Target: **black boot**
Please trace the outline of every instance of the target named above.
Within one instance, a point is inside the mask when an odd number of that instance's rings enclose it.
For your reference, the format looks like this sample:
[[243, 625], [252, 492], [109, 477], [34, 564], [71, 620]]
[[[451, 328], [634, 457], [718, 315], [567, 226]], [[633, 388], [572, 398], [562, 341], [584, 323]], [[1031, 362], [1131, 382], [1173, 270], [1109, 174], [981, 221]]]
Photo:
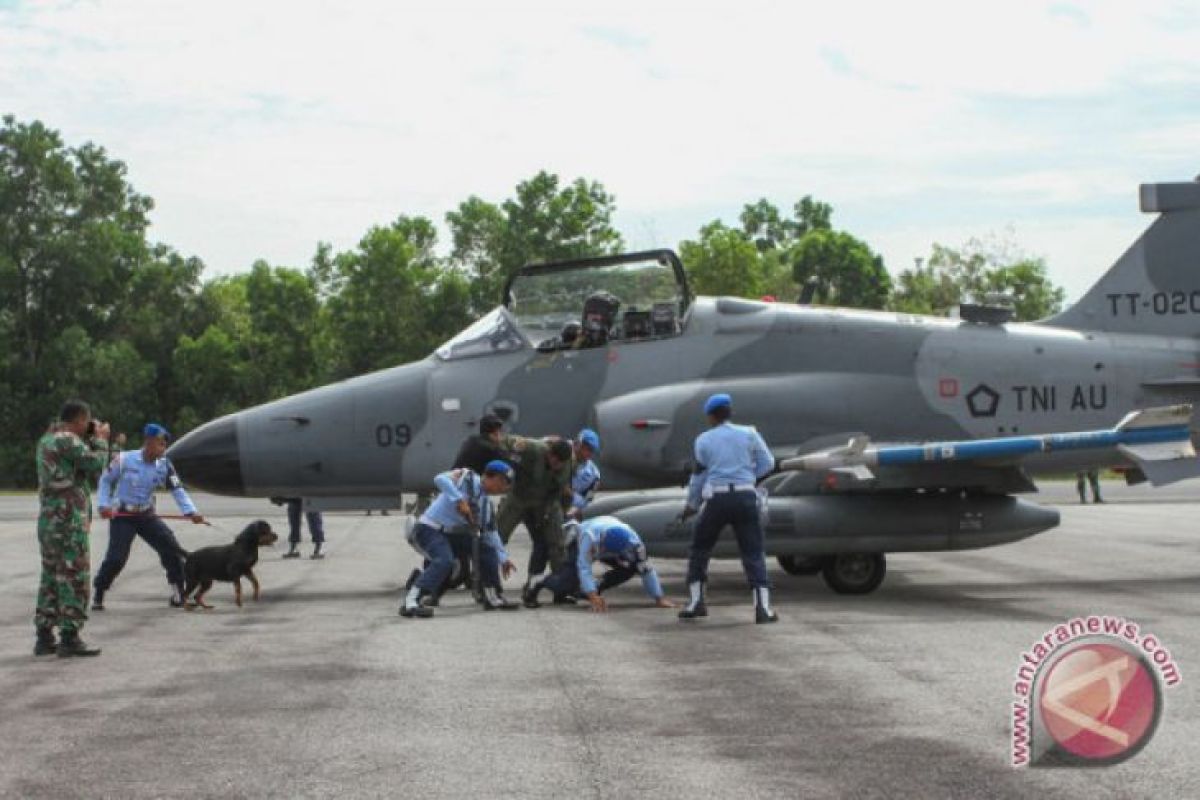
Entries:
[[755, 613], [755, 620], [756, 624], [765, 624], [777, 622], [780, 617], [770, 608], [770, 590], [764, 587], [754, 589]]
[[104, 604], [104, 597], [107, 590], [95, 584], [93, 590], [93, 594], [92, 609], [96, 611], [102, 611], [105, 609]]
[[73, 631], [64, 631], [61, 635], [61, 640], [57, 647], [57, 654], [59, 658], [72, 657], [84, 657], [97, 656], [102, 652], [99, 648], [92, 648], [79, 638], [78, 633]]
[[281, 558], [299, 558], [300, 556], [297, 542], [289, 542], [289, 550]]
[[324, 554], [321, 552], [322, 548], [322, 543], [314, 543], [314, 547], [312, 555], [309, 557], [312, 559], [320, 559], [324, 558]]
[[540, 583], [534, 584], [526, 584], [522, 591], [522, 602], [525, 607], [531, 609], [539, 608], [541, 604], [537, 597], [541, 588]]
[[694, 581], [689, 584], [689, 592], [690, 596], [689, 601], [679, 613], [678, 616], [681, 619], [692, 619], [707, 616], [707, 609], [704, 597], [705, 581]]
[[182, 583], [171, 583], [171, 594], [169, 598], [169, 606], [175, 608], [181, 608], [184, 604], [184, 598], [183, 593], [184, 587]]
[[49, 627], [38, 627], [36, 630], [36, 642], [34, 650], [34, 656], [43, 656], [55, 654], [57, 647], [53, 629]]

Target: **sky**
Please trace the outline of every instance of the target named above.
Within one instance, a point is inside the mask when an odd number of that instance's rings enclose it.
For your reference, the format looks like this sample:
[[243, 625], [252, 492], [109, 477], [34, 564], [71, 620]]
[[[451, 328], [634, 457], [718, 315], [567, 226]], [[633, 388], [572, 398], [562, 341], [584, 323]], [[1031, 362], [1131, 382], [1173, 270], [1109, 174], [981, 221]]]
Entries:
[[785, 209], [807, 193], [834, 206], [833, 224], [867, 241], [895, 275], [940, 243], [958, 247], [972, 237], [999, 237], [1046, 261], [1051, 279], [1076, 300], [1152, 221], [1137, 208], [1138, 183], [1193, 180], [1200, 170], [1200, 6], [1193, 2], [836, 2], [505, 2], [107, 2], [0, 2], [0, 112], [56, 128], [71, 146], [93, 141], [127, 164], [132, 185], [155, 200], [151, 237], [204, 260], [208, 276], [246, 270], [258, 258], [279, 265], [306, 266], [320, 240], [348, 250], [371, 228], [402, 215], [425, 215], [444, 227], [444, 215], [472, 194], [497, 203], [539, 170], [600, 181], [616, 198], [616, 223], [631, 249], [675, 246], [714, 218], [734, 223], [742, 206], [763, 196]]

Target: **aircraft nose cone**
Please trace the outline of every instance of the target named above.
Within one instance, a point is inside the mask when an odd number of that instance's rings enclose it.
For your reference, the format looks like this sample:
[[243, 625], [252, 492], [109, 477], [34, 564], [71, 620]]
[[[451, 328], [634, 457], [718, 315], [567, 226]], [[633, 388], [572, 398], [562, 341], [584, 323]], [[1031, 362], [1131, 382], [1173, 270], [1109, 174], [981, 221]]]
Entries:
[[185, 485], [214, 493], [228, 495], [244, 495], [245, 491], [240, 454], [236, 420], [235, 416], [228, 416], [208, 423], [187, 434], [170, 447], [167, 454]]

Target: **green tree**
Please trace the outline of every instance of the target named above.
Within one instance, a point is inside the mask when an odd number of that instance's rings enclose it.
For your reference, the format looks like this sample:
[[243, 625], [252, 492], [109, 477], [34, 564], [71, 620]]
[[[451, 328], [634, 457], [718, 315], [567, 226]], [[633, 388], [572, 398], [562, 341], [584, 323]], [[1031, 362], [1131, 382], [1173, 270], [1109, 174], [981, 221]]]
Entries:
[[786, 260], [792, 265], [792, 276], [795, 282], [802, 285], [811, 279], [817, 282], [817, 298], [824, 304], [863, 308], [883, 308], [891, 292], [891, 280], [881, 257], [872, 252], [868, 245], [846, 232], [823, 229], [814, 229], [805, 234], [787, 251]]
[[498, 304], [504, 283], [510, 275], [529, 263], [579, 258], [619, 252], [623, 246], [622, 237], [611, 224], [616, 202], [600, 183], [579, 178], [563, 187], [557, 175], [542, 171], [516, 186], [515, 196], [496, 205], [473, 196], [445, 215], [452, 239], [451, 263], [471, 277], [472, 308], [477, 313]]
[[936, 244], [926, 264], [900, 273], [896, 292], [889, 302], [890, 308], [911, 313], [946, 315], [961, 302], [1005, 303], [1013, 305], [1016, 321], [1029, 321], [1044, 318], [1060, 311], [1066, 292], [1049, 281], [1044, 260], [1025, 253], [1007, 237], [985, 239], [972, 238], [958, 249]]
[[691, 289], [698, 294], [761, 297], [764, 276], [762, 258], [755, 246], [743, 232], [729, 228], [718, 220], [702, 227], [698, 241], [683, 241], [680, 246], [680, 258], [687, 267]]
[[[0, 484], [28, 483], [34, 478], [27, 448], [68, 393], [86, 393], [100, 416], [136, 416], [158, 406], [153, 385], [144, 385], [143, 358], [134, 345], [113, 345], [125, 320], [122, 312], [130, 307], [130, 291], [143, 269], [157, 261], [145, 238], [151, 199], [137, 193], [127, 182], [125, 164], [109, 158], [104, 149], [92, 144], [67, 148], [59, 134], [39, 122], [21, 123], [7, 115], [0, 126], [0, 339], [6, 347], [0, 386], [6, 399], [0, 425]], [[68, 363], [75, 369], [69, 374], [63, 370]]]
[[470, 287], [465, 277], [441, 264], [435, 254], [436, 232], [430, 220], [402, 216], [389, 226], [371, 228], [355, 250], [332, 256], [326, 307], [322, 322], [321, 352], [329, 377], [340, 378], [401, 364], [428, 355], [434, 347], [464, 327], [470, 321]]

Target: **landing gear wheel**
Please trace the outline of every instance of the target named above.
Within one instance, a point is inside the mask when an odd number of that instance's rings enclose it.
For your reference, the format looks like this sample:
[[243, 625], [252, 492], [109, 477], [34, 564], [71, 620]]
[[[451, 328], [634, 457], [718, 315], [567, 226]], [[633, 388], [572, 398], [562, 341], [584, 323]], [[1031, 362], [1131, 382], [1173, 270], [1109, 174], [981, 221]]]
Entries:
[[883, 581], [886, 570], [886, 559], [882, 553], [844, 553], [832, 556], [827, 559], [822, 571], [823, 578], [829, 587], [838, 594], [851, 594], [856, 595], [867, 594], [875, 590]]
[[822, 557], [791, 555], [780, 555], [776, 557], [780, 566], [787, 574], [795, 576], [811, 576], [821, 572], [825, 565], [826, 559]]

